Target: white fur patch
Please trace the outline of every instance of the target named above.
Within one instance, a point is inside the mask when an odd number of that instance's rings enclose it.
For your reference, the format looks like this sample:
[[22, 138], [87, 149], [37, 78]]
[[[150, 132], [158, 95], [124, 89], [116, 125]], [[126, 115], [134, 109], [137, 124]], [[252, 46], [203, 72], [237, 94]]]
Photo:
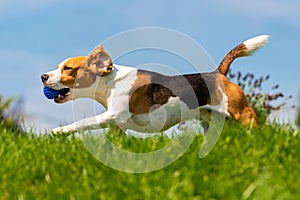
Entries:
[[261, 36], [257, 36], [249, 39], [242, 43], [246, 46], [247, 50], [247, 55], [251, 55], [252, 54], [259, 48], [265, 44], [268, 40], [269, 36], [267, 35], [259, 35]]
[[152, 111], [152, 112], [134, 115], [133, 115], [131, 119], [127, 121], [124, 127], [131, 130], [147, 133], [156, 133], [170, 128], [176, 124], [183, 121], [190, 119], [196, 118], [199, 113], [197, 109], [191, 110], [188, 108], [186, 104], [177, 97], [170, 97], [167, 103]]
[[60, 82], [61, 74], [61, 69], [59, 68], [57, 69], [56, 69], [52, 71], [47, 72], [46, 74], [50, 75], [49, 76], [49, 77], [46, 83], [46, 86], [53, 89], [58, 90], [65, 88], [67, 86], [65, 86]]
[[132, 114], [129, 111], [129, 95], [132, 85], [135, 81], [137, 78], [137, 68], [127, 67], [118, 65], [114, 65], [115, 69], [111, 72], [109, 76], [114, 76], [114, 78], [108, 82], [108, 86], [110, 89], [110, 93], [107, 99], [107, 110], [117, 115], [117, 119], [121, 120], [120, 121], [116, 123], [122, 123], [131, 117]]
[[49, 78], [46, 83], [46, 86], [53, 89], [58, 90], [65, 88], [67, 87], [65, 86], [60, 82], [61, 74], [61, 70], [64, 65], [70, 58], [63, 60], [58, 66], [57, 69], [50, 71], [45, 74], [48, 74], [49, 76]]
[[208, 109], [217, 111], [217, 112], [225, 114], [226, 116], [230, 116], [229, 112], [228, 111], [228, 98], [225, 93], [219, 85], [218, 88], [220, 91], [222, 95], [222, 99], [219, 105], [205, 105], [198, 108], [201, 109]]

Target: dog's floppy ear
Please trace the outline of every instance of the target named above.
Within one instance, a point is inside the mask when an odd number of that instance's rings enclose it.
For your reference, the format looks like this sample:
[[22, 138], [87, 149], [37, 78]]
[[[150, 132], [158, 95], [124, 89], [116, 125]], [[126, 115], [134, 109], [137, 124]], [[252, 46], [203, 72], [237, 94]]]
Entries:
[[108, 52], [100, 45], [96, 47], [88, 57], [83, 65], [85, 66], [83, 67], [88, 67], [90, 70], [99, 75], [104, 76], [108, 74], [112, 71], [113, 66], [111, 58]]

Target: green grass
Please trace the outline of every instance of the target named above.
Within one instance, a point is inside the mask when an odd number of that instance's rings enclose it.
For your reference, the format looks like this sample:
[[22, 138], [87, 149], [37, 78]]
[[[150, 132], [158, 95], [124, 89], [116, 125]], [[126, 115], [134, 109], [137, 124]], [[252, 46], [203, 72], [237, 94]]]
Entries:
[[[78, 137], [54, 137], [47, 135], [35, 136], [31, 134], [20, 135], [0, 126], [0, 199], [118, 199], [228, 199], [300, 199], [300, 133], [286, 126], [272, 125], [267, 125], [256, 129], [250, 130], [233, 123], [227, 123], [218, 142], [210, 154], [202, 160], [198, 158], [199, 148], [203, 140], [202, 135], [197, 135], [193, 143], [180, 159], [167, 167], [160, 170], [148, 173], [132, 174], [118, 171], [105, 166], [95, 159], [87, 151]], [[121, 146], [125, 149], [135, 151], [139, 149], [143, 151], [150, 151], [161, 147], [169, 142], [169, 138], [157, 137], [145, 140], [121, 136], [113, 137], [114, 143]]]

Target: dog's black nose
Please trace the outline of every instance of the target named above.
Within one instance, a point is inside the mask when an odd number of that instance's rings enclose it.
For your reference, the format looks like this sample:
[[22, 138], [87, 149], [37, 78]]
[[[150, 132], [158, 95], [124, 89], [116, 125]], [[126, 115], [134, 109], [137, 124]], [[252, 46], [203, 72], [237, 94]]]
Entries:
[[41, 75], [41, 78], [42, 82], [46, 82], [48, 80], [49, 76], [48, 74], [45, 74]]

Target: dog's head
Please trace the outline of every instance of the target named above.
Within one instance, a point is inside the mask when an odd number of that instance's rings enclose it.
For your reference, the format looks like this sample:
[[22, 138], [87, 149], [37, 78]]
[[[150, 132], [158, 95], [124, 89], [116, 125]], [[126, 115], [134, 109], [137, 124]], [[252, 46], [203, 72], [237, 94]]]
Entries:
[[[112, 61], [110, 56], [108, 52], [101, 46], [97, 46], [92, 52], [89, 56], [81, 56], [69, 58], [65, 60], [58, 65], [55, 70], [46, 73], [41, 76], [42, 81], [45, 86], [51, 88], [55, 90], [63, 90], [62, 94], [59, 95], [53, 100], [57, 103], [63, 103], [76, 98], [80, 97], [74, 94], [79, 94], [88, 90], [95, 83], [97, 76], [106, 76], [112, 71], [113, 67]], [[75, 92], [76, 90], [81, 92]]]

